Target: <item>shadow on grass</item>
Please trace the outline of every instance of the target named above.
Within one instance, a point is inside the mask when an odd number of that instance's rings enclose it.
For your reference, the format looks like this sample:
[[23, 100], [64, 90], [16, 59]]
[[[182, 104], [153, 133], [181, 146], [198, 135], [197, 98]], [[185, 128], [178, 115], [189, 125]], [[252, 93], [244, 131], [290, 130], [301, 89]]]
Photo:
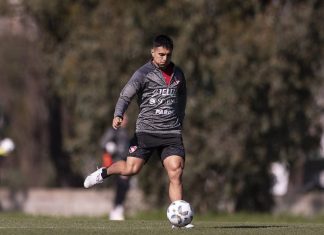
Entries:
[[252, 229], [269, 228], [278, 228], [289, 227], [286, 225], [235, 225], [231, 226], [215, 226], [209, 227], [207, 228], [224, 229]]

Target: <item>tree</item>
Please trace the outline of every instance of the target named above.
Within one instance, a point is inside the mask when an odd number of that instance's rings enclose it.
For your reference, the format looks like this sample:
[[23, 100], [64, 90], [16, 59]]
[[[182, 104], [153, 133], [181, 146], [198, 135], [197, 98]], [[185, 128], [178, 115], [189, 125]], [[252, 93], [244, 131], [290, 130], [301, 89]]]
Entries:
[[[42, 33], [43, 51], [46, 55], [48, 83], [48, 104], [50, 116], [51, 158], [55, 164], [57, 175], [61, 176], [61, 186], [68, 176], [58, 172], [63, 171], [71, 176], [91, 171], [99, 159], [97, 141], [105, 126], [110, 124], [113, 110], [120, 90], [138, 66], [148, 59], [152, 36], [158, 33], [168, 33], [175, 41], [174, 61], [184, 69], [188, 82], [189, 99], [184, 133], [187, 149], [185, 177], [185, 193], [198, 211], [223, 210], [229, 211], [242, 210], [269, 211], [274, 203], [271, 193], [272, 176], [268, 169], [273, 161], [287, 161], [293, 173], [310, 154], [318, 148], [321, 131], [317, 125], [319, 115], [316, 104], [316, 88], [322, 86], [323, 30], [321, 26], [324, 5], [319, 1], [299, 1], [293, 4], [289, 1], [214, 1], [208, 0], [190, 1], [180, 0], [175, 2], [170, 0], [153, 1], [124, 1], [120, 2], [88, 0], [78, 1], [34, 1], [25, 1], [30, 13], [35, 19]], [[167, 199], [160, 196], [160, 192], [165, 192], [166, 178], [157, 183], [152, 174], [160, 175], [164, 168], [158, 167], [154, 173], [147, 167], [141, 174], [141, 181], [145, 191], [152, 196], [153, 202], [163, 205]], [[135, 118], [136, 109], [133, 105], [129, 112], [132, 122]], [[65, 184], [81, 184], [81, 180], [72, 178]], [[292, 178], [294, 188], [298, 187], [298, 182]], [[149, 164], [158, 164], [153, 161]]]

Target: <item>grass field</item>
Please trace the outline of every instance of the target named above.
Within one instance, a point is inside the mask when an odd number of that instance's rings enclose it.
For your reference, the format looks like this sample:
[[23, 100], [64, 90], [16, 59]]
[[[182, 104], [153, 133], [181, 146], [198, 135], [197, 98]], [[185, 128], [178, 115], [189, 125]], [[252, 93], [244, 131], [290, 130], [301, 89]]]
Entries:
[[162, 213], [157, 213], [143, 214], [125, 221], [110, 221], [106, 218], [70, 217], [55, 217], [33, 216], [11, 213], [0, 213], [0, 235], [15, 234], [23, 235], [28, 234], [64, 234], [71, 235], [91, 234], [146, 235], [191, 234], [209, 235], [214, 234], [234, 235], [239, 234], [253, 235], [254, 234], [270, 235], [274, 234], [295, 235], [324, 234], [324, 217], [308, 218], [285, 216], [255, 215], [238, 214], [234, 215], [223, 215], [195, 216], [194, 220], [195, 228], [191, 229], [171, 229], [170, 225], [166, 219], [164, 219]]

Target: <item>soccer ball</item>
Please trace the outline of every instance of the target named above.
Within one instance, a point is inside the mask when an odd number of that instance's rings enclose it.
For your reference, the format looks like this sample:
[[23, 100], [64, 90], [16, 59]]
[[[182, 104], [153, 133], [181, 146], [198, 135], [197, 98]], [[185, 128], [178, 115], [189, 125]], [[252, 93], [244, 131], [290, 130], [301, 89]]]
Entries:
[[181, 200], [177, 200], [177, 201], [172, 202], [169, 206], [167, 210], [167, 217], [171, 224], [177, 227], [181, 227], [185, 226], [191, 222], [193, 218], [193, 212], [189, 203], [185, 201]]

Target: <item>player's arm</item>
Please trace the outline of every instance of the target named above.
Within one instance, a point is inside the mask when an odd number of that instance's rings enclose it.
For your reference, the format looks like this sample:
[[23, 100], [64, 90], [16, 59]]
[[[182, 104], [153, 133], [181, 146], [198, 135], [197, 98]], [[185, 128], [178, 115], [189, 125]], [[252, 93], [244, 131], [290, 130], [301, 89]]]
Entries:
[[121, 92], [115, 108], [114, 117], [112, 124], [113, 128], [116, 129], [120, 127], [122, 123], [124, 114], [126, 111], [131, 101], [141, 88], [143, 80], [143, 75], [139, 72], [138, 71], [134, 73], [134, 74], [124, 87]]
[[178, 96], [179, 114], [180, 120], [183, 125], [184, 118], [185, 116], [185, 112], [187, 100], [187, 94], [186, 81], [184, 76], [182, 73], [183, 77], [182, 82], [179, 91]]

